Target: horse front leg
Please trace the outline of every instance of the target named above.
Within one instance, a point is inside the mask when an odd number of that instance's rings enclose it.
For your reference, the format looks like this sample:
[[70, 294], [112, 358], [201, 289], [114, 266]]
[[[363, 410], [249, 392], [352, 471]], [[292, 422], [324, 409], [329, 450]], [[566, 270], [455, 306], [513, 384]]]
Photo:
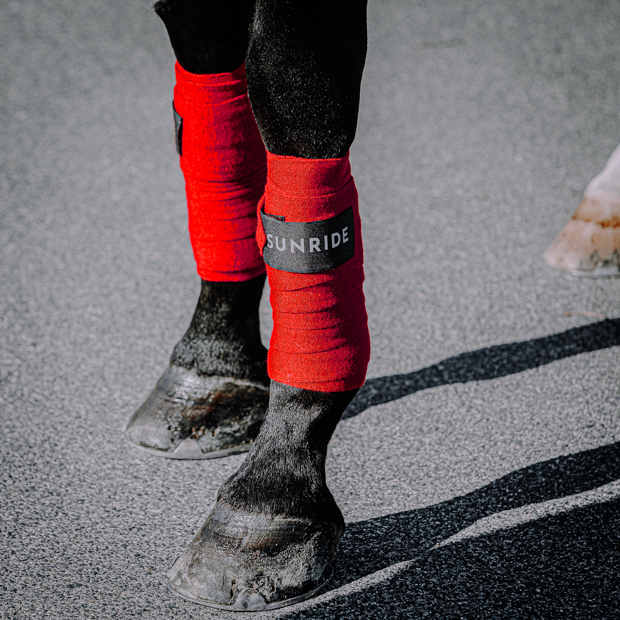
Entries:
[[331, 575], [330, 563], [344, 530], [344, 519], [325, 481], [325, 464], [328, 442], [342, 414], [364, 381], [370, 349], [363, 290], [363, 254], [357, 195], [347, 154], [354, 139], [366, 45], [365, 2], [322, 0], [310, 3], [258, 0], [253, 22], [251, 41], [246, 62], [250, 99], [267, 151], [268, 168], [264, 202], [260, 205], [257, 240], [268, 268], [274, 324], [268, 357], [271, 392], [266, 420], [242, 467], [222, 485], [212, 512], [185, 552], [177, 559], [169, 574], [172, 589], [190, 600], [224, 609], [247, 610], [271, 609], [295, 602], [316, 593]]
[[255, 240], [256, 207], [265, 187], [266, 155], [248, 100], [244, 63], [248, 42], [248, 29], [253, 13], [253, 0], [160, 0], [154, 7], [166, 26], [177, 59], [174, 107], [177, 149], [186, 183], [191, 241], [202, 285], [197, 307], [187, 332], [175, 347], [169, 366], [144, 404], [137, 410], [127, 425], [126, 434], [131, 442], [154, 455], [170, 458], [197, 459], [216, 457], [247, 450], [258, 432], [267, 408], [269, 383], [266, 367], [266, 351], [260, 340], [258, 310], [265, 278], [265, 267]]

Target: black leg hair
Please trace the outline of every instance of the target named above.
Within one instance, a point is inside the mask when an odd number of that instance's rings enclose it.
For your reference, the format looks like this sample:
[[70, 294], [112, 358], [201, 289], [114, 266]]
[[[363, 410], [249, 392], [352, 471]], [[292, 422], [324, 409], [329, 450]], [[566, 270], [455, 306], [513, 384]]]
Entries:
[[218, 375], [267, 383], [266, 350], [261, 342], [259, 323], [259, 306], [265, 280], [265, 274], [244, 282], [211, 282], [203, 280], [197, 306], [189, 328], [175, 348], [171, 358], [171, 363], [188, 369], [194, 368], [200, 375]]
[[164, 23], [177, 59], [183, 68], [192, 73], [199, 74], [208, 74], [228, 72], [235, 70], [244, 62], [248, 43], [248, 31], [252, 18], [255, 0], [160, 0], [152, 7]]
[[366, 14], [366, 0], [315, 0], [311, 2], [280, 0], [257, 0], [246, 64], [249, 94], [254, 114], [267, 149], [274, 154], [311, 158], [344, 157], [354, 140], [357, 122], [361, 82], [367, 47]]
[[[165, 25], [178, 61], [188, 71], [199, 74], [232, 71], [247, 59], [248, 84], [253, 110], [267, 149], [276, 154], [313, 158], [341, 157], [345, 155], [355, 137], [361, 81], [367, 46], [366, 21], [366, 0], [316, 0], [312, 2], [291, 2], [284, 0], [159, 0], [153, 7]], [[248, 31], [251, 38], [248, 50]]]
[[305, 390], [272, 381], [268, 412], [258, 437], [249, 455], [240, 468], [220, 489], [218, 500], [237, 509], [252, 512], [308, 518], [317, 522], [331, 522], [344, 528], [343, 518], [326, 484], [325, 477], [325, 461], [328, 443], [344, 410], [358, 390], [336, 393], [328, 393]]

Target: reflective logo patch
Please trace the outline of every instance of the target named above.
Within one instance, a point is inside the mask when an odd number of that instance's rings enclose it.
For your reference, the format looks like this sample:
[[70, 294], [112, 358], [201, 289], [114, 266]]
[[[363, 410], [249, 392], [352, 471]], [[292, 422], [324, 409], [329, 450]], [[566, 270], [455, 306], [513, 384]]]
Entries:
[[175, 142], [176, 150], [179, 156], [182, 156], [182, 142], [183, 124], [183, 120], [181, 116], [177, 112], [173, 101], [172, 105], [174, 118], [175, 128]]
[[266, 264], [273, 268], [292, 273], [314, 273], [329, 270], [339, 266], [351, 259], [355, 253], [354, 214], [350, 206], [348, 209], [336, 216], [325, 220], [304, 223], [287, 222], [282, 218], [261, 212], [262, 222], [267, 241], [263, 249], [263, 258]]

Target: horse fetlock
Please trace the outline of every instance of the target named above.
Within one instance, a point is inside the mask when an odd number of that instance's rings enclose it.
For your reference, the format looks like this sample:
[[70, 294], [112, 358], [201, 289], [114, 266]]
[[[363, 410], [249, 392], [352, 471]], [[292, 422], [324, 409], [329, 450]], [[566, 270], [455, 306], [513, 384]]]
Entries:
[[187, 549], [176, 561], [169, 574], [171, 588], [182, 596], [196, 602], [226, 609], [263, 610], [290, 604], [313, 595], [324, 585], [331, 574], [331, 560], [345, 528], [343, 517], [325, 482], [325, 460], [328, 442], [342, 413], [356, 392], [324, 393], [295, 388], [272, 381], [268, 414], [258, 436], [241, 468], [221, 486], [215, 507]]
[[262, 275], [244, 282], [210, 282], [203, 280], [198, 303], [188, 330], [175, 348], [170, 361], [172, 365], [188, 369], [195, 369], [199, 375], [210, 376], [226, 376], [268, 384], [266, 361], [266, 350], [261, 343], [259, 317], [259, 306], [266, 276]]
[[334, 393], [310, 391], [271, 381], [269, 408], [259, 435], [246, 459], [237, 472], [222, 485], [217, 500], [241, 510], [256, 513], [325, 520], [342, 523], [342, 516], [327, 486], [325, 478], [325, 461], [328, 443], [343, 412], [358, 390]]

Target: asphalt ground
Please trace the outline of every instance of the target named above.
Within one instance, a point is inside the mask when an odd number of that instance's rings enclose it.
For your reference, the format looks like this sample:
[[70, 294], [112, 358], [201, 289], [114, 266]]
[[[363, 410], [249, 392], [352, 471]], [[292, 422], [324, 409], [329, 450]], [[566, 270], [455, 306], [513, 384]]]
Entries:
[[[620, 138], [620, 4], [614, 0], [382, 0], [371, 3], [369, 53], [352, 164], [361, 199], [366, 261], [366, 290], [373, 350], [367, 383], [337, 429], [328, 451], [328, 481], [348, 523], [327, 591], [311, 601], [258, 616], [266, 618], [618, 618], [620, 602], [620, 279], [579, 279], [546, 266], [541, 255], [576, 208], [585, 185], [602, 167]], [[200, 290], [187, 235], [183, 182], [174, 148], [171, 106], [174, 60], [163, 28], [145, 1], [4, 1], [0, 23], [1, 204], [0, 251], [0, 376], [2, 423], [0, 486], [0, 612], [3, 618], [211, 618], [228, 616], [181, 600], [167, 591], [164, 574], [202, 523], [223, 480], [236, 470], [244, 456], [200, 462], [167, 461], [140, 453], [122, 439], [123, 424], [151, 390], [188, 323]], [[264, 337], [269, 336], [269, 306], [263, 303]]]

